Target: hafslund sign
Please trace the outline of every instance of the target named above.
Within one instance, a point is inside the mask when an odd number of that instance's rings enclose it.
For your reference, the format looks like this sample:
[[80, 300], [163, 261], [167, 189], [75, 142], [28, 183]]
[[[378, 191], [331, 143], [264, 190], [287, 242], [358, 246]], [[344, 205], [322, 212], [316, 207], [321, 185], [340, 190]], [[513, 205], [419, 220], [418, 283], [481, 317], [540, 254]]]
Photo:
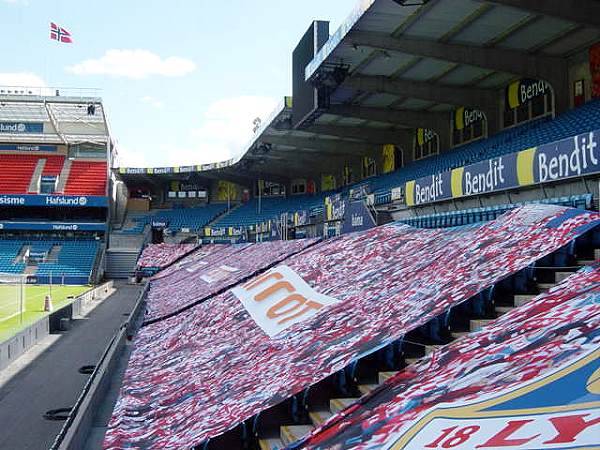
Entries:
[[535, 184], [562, 180], [600, 172], [600, 155], [597, 147], [600, 130], [585, 133], [559, 141], [480, 162], [456, 169], [407, 182], [405, 188], [407, 206], [413, 206], [460, 197], [490, 193]]

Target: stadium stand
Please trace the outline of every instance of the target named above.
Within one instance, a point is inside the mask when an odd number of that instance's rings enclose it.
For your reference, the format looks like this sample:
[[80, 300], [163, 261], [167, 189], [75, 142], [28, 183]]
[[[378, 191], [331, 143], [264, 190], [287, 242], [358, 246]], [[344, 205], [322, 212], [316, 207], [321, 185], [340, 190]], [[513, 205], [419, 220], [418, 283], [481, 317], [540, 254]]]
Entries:
[[[322, 211], [324, 197], [339, 194], [347, 198], [350, 190], [358, 190], [362, 187], [367, 187], [367, 192], [374, 193], [376, 206], [391, 203], [391, 189], [401, 186], [408, 181], [450, 170], [487, 159], [504, 155], [573, 136], [597, 129], [600, 122], [600, 100], [594, 100], [576, 109], [565, 112], [554, 119], [548, 117], [508, 129], [488, 138], [454, 148], [446, 152], [421, 160], [413, 162], [392, 173], [375, 176], [342, 188], [313, 195], [298, 195], [283, 197], [261, 198], [259, 211], [259, 201], [255, 198], [219, 218], [211, 225], [215, 227], [248, 227], [265, 221], [279, 219], [284, 212], [290, 214], [305, 210], [315, 214]], [[144, 220], [142, 215], [142, 220], [125, 232], [138, 233], [143, 229]], [[564, 203], [561, 199], [558, 204]]]
[[324, 199], [324, 195], [309, 196], [307, 195], [300, 195], [300, 196], [265, 198], [260, 201], [261, 206], [259, 214], [259, 203], [256, 198], [244, 204], [218, 220], [214, 224], [215, 227], [239, 226], [249, 226], [269, 220], [277, 219], [284, 213], [292, 214], [295, 212], [303, 210], [311, 211], [322, 207]]
[[217, 217], [227, 210], [227, 204], [209, 204], [205, 206], [190, 208], [184, 208], [164, 210], [157, 210], [147, 213], [135, 213], [129, 214], [121, 231], [126, 234], [139, 234], [143, 232], [145, 227], [153, 222], [165, 223], [169, 229], [176, 230], [180, 230], [183, 228], [198, 231]]
[[54, 277], [54, 283], [63, 277], [71, 278], [84, 282], [80, 284], [88, 283], [100, 246], [99, 241], [88, 239], [62, 239], [54, 238], [40, 239], [28, 238], [22, 239], [12, 238], [1, 238], [0, 243], [0, 272], [13, 273], [25, 273], [37, 277], [39, 282], [49, 281], [50, 277]]
[[[328, 379], [333, 382], [337, 396], [325, 401], [345, 405], [355, 401], [357, 392], [373, 388], [360, 373], [369, 368], [367, 354], [376, 359], [398, 350], [405, 338], [402, 357], [411, 356], [412, 333], [427, 328], [432, 339], [436, 336], [445, 317], [457, 324], [466, 318], [471, 332], [479, 329], [510, 307], [494, 311], [493, 287], [502, 280], [516, 281], [520, 273], [533, 263], [567, 246], [600, 223], [597, 214], [548, 205], [530, 205], [509, 212], [489, 224], [452, 230], [418, 230], [404, 226], [389, 225], [323, 242], [285, 260], [285, 264], [257, 277], [230, 291], [212, 298], [170, 318], [148, 325], [140, 330], [104, 444], [107, 449], [143, 443], [162, 447], [199, 445], [229, 429], [236, 428], [238, 438], [269, 437], [270, 410], [290, 407], [297, 420], [282, 425], [297, 424], [305, 427], [308, 413], [321, 411], [303, 400], [314, 399], [319, 384]], [[294, 292], [282, 279], [296, 283], [283, 267], [290, 268], [302, 278], [321, 304], [329, 305], [327, 315], [308, 314], [304, 321], [294, 314], [304, 303], [291, 307], [269, 305], [269, 299], [282, 289]], [[243, 305], [246, 295], [255, 295], [275, 319], [294, 315], [291, 321], [280, 320], [278, 331], [271, 335], [270, 322], [260, 319], [256, 310], [249, 317]], [[181, 267], [182, 277], [190, 283], [208, 269], [198, 269], [193, 276]], [[535, 289], [548, 290], [540, 273]], [[185, 281], [175, 291], [194, 291]], [[166, 290], [161, 296], [166, 302], [174, 292]], [[214, 448], [227, 448], [217, 437]], [[152, 390], [139, 390], [142, 385], [152, 386]], [[298, 437], [292, 433], [287, 443]], [[516, 295], [516, 306], [523, 300]], [[536, 297], [528, 292], [527, 300]], [[228, 408], [221, 407], [226, 398]], [[256, 373], [269, 375], [257, 378]]]
[[450, 151], [418, 161], [409, 164], [401, 170], [374, 178], [370, 181], [371, 191], [376, 195], [377, 203], [384, 203], [389, 202], [391, 188], [401, 186], [407, 181], [442, 172], [490, 158], [496, 157], [523, 150], [543, 144], [549, 143], [597, 129], [600, 122], [600, 100], [594, 100], [580, 107], [566, 112], [554, 118], [546, 118], [527, 123], [501, 132], [486, 139], [454, 148]]
[[43, 176], [54, 176], [58, 177], [60, 174], [64, 164], [65, 158], [63, 155], [50, 156], [47, 155], [39, 159], [45, 159], [43, 170], [41, 174]]
[[7, 155], [0, 155], [0, 166], [2, 169], [2, 176], [0, 176], [0, 192], [6, 194], [24, 194], [28, 193], [31, 180], [35, 169], [40, 158], [39, 156], [27, 155], [16, 155], [11, 154]]
[[12, 273], [19, 274], [23, 273], [26, 264], [22, 262], [16, 264], [15, 260], [18, 256], [23, 245], [22, 242], [13, 241], [11, 240], [0, 240], [0, 273]]
[[95, 195], [102, 196], [106, 195], [107, 177], [107, 165], [105, 161], [73, 160], [64, 191], [65, 194], [76, 195]]
[[582, 209], [591, 209], [592, 205], [592, 194], [585, 194], [568, 197], [554, 198], [538, 200], [534, 200], [530, 202], [500, 205], [456, 211], [452, 211], [436, 214], [425, 215], [408, 219], [402, 219], [401, 222], [419, 228], [440, 228], [460, 226], [483, 222], [493, 220], [510, 210], [530, 203], [549, 204], [572, 207]]

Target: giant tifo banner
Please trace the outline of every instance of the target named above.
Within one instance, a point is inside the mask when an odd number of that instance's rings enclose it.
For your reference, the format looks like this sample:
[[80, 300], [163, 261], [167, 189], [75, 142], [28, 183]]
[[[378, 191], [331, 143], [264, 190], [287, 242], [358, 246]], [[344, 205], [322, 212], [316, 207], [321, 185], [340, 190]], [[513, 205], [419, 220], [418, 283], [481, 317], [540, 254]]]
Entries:
[[151, 244], [145, 247], [137, 262], [137, 269], [148, 268], [156, 268], [161, 269], [168, 266], [177, 260], [194, 250], [198, 246], [195, 244], [172, 244], [163, 243], [159, 244]]
[[600, 267], [585, 267], [555, 288], [523, 307], [511, 311], [482, 330], [448, 345], [401, 372], [354, 405], [339, 413], [293, 448], [316, 449], [387, 449], [394, 450], [455, 449], [459, 450], [490, 449], [524, 450], [529, 449], [600, 449]]
[[25, 194], [21, 195], [17, 194], [0, 194], [0, 207], [7, 206], [36, 206], [59, 207], [108, 207], [108, 197], [100, 196], [86, 196], [64, 195], [41, 195]]
[[600, 149], [597, 149], [599, 131], [586, 133], [549, 144], [494, 158], [456, 169], [407, 182], [405, 186], [405, 197], [407, 206], [413, 206], [474, 195], [484, 194], [536, 184], [561, 180], [600, 172]]
[[289, 256], [296, 253], [317, 242], [314, 238], [301, 240], [283, 241], [279, 240], [262, 243], [231, 245], [221, 245], [215, 244], [204, 246], [165, 271], [151, 279], [151, 288], [148, 294], [146, 322], [152, 322], [171, 315], [207, 298], [270, 266], [279, 262]]
[[[562, 246], [600, 223], [600, 214], [546, 205], [533, 205], [514, 210], [487, 224], [463, 229], [420, 230], [403, 225], [388, 225], [322, 242], [229, 290], [178, 315], [142, 328], [138, 334], [115, 408], [105, 436], [104, 448], [190, 448], [214, 437], [333, 374], [360, 358], [396, 341], [410, 331]], [[170, 296], [186, 287], [190, 293], [199, 275], [189, 274], [188, 283], [163, 293]], [[517, 340], [522, 345], [535, 345], [531, 341]], [[428, 391], [436, 392], [434, 382], [427, 386]], [[231, 258], [227, 264], [235, 267], [235, 259]], [[535, 364], [528, 358], [523, 364]], [[579, 339], [576, 332], [570, 338]]]

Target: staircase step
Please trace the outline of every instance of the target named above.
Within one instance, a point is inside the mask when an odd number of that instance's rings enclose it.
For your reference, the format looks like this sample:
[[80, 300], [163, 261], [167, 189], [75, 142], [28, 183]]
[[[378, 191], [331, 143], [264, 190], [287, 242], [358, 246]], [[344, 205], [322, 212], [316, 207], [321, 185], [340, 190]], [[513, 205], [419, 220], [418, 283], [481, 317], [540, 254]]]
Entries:
[[496, 306], [495, 308], [495, 312], [500, 315], [506, 314], [507, 313], [511, 311], [516, 308], [510, 306]]
[[362, 384], [364, 385], [359, 385], [358, 388], [359, 392], [363, 395], [365, 395], [369, 393], [380, 385], [376, 384]]
[[555, 280], [556, 284], [560, 283], [572, 275], [573, 275], [573, 272], [569, 272], [559, 271], [560, 272], [555, 272]]
[[469, 334], [471, 332], [464, 331], [462, 332], [452, 332], [451, 335], [453, 338], [454, 339], [459, 339]]
[[538, 283], [537, 286], [540, 292], [544, 293], [547, 292], [557, 284], [554, 283]]
[[387, 380], [391, 378], [397, 374], [399, 372], [395, 371], [391, 371], [389, 372], [379, 372], [378, 376], [378, 380], [380, 384], [382, 384]]
[[519, 295], [515, 295], [514, 298], [514, 303], [516, 307], [518, 307], [522, 306], [531, 301], [538, 296], [534, 295], [527, 295], [521, 294]]
[[437, 349], [442, 346], [434, 345], [426, 345], [425, 347], [425, 351], [426, 355], [427, 355], [437, 350]]
[[266, 439], [259, 439], [259, 444], [260, 450], [280, 450], [284, 448], [285, 444], [278, 438], [270, 438]]
[[332, 413], [330, 411], [326, 410], [315, 410], [317, 411], [313, 411], [309, 412], [309, 417], [314, 425], [315, 427], [319, 426], [331, 417], [332, 417]]
[[488, 325], [493, 320], [485, 319], [479, 319], [475, 320], [471, 320], [470, 323], [470, 330], [473, 331], [478, 331], [482, 328]]
[[280, 429], [281, 436], [281, 440], [285, 445], [289, 445], [297, 441], [307, 434], [313, 430], [313, 427], [306, 425], [292, 425], [288, 426], [281, 426]]
[[344, 409], [352, 404], [358, 400], [355, 398], [336, 398], [330, 400], [330, 411], [333, 415], [340, 411]]

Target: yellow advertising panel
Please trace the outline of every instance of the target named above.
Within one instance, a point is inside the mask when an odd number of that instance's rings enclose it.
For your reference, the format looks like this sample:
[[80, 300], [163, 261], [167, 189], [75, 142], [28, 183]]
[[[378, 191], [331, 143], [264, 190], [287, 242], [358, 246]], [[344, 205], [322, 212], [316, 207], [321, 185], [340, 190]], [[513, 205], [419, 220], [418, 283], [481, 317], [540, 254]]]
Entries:
[[395, 155], [396, 149], [393, 144], [387, 144], [383, 146], [383, 165], [382, 170], [384, 174], [392, 172], [396, 170], [395, 163]]

